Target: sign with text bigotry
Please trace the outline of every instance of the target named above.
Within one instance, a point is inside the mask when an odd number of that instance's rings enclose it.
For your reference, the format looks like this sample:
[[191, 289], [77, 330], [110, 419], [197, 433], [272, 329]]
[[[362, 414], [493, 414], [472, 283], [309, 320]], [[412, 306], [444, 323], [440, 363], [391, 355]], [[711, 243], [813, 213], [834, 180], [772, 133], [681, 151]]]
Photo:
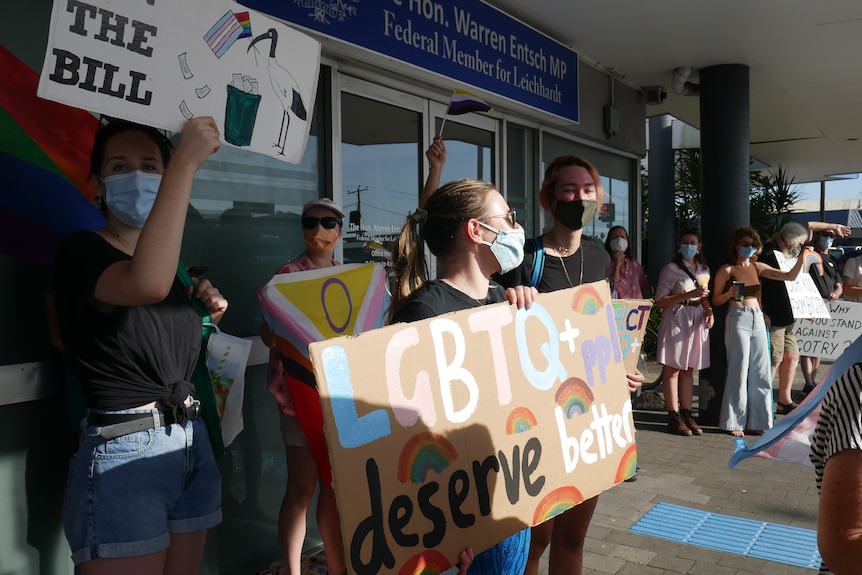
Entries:
[[108, 116], [179, 132], [187, 120], [196, 116], [213, 116], [224, 142], [296, 164], [301, 161], [308, 138], [317, 89], [321, 45], [306, 34], [228, 0], [184, 0], [180, 3], [161, 0], [54, 0], [48, 44], [37, 95]]
[[460, 551], [469, 545], [478, 553], [516, 532], [542, 522], [632, 476], [637, 464], [631, 405], [614, 309], [606, 281], [540, 295], [528, 311], [505, 303], [486, 306], [311, 344], [309, 349], [318, 385], [349, 572], [361, 575], [380, 573], [419, 573], [417, 565], [440, 572], [457, 561]]
[[453, 80], [453, 84], [465, 83], [495, 95], [528, 105], [575, 123], [579, 123], [578, 56], [576, 52], [480, 0], [249, 0], [244, 3], [254, 9], [325, 35], [436, 73]]
[[797, 320], [794, 327], [794, 332], [798, 345], [800, 355], [818, 357], [835, 360], [851, 345], [862, 332], [862, 303], [835, 300], [826, 303], [830, 317]]

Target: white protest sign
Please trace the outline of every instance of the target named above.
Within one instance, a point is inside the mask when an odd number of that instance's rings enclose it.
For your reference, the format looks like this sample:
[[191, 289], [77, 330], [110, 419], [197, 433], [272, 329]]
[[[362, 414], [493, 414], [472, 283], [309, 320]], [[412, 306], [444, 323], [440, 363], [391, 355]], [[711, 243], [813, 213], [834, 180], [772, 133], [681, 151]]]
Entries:
[[196, 116], [212, 116], [218, 124], [224, 142], [296, 164], [300, 162], [306, 146], [317, 89], [321, 45], [317, 41], [270, 18], [228, 0], [185, 0], [176, 3], [163, 0], [56, 0], [53, 6], [48, 45], [38, 89], [38, 96], [91, 111], [178, 132], [187, 120]]
[[[823, 263], [821, 258], [812, 252], [805, 252], [806, 261], [801, 272], [794, 281], [784, 281], [795, 319], [810, 318], [830, 318], [829, 313], [819, 292], [813, 280], [807, 271], [810, 266], [819, 264], [821, 273], [823, 269]], [[790, 271], [796, 263], [796, 259], [787, 258], [781, 251], [775, 249], [774, 253], [780, 269], [784, 271]]]
[[798, 344], [800, 355], [818, 357], [835, 360], [852, 344], [862, 331], [862, 303], [850, 302], [838, 300], [826, 303], [831, 317], [827, 318], [804, 319], [796, 322], [794, 332]]

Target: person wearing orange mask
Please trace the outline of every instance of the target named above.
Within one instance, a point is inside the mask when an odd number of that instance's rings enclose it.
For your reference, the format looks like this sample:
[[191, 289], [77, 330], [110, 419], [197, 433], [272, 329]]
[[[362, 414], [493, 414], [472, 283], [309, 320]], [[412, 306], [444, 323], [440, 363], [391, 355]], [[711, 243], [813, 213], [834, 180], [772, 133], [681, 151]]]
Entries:
[[[302, 551], [306, 533], [306, 516], [316, 485], [320, 482], [316, 518], [324, 545], [328, 572], [337, 575], [346, 570], [337, 509], [332, 487], [319, 480], [320, 473], [307, 438], [297, 419], [292, 397], [285, 377], [281, 354], [276, 346], [275, 338], [265, 322], [261, 325], [261, 336], [263, 343], [270, 347], [270, 363], [268, 386], [279, 406], [281, 420], [280, 424], [288, 472], [286, 491], [279, 512], [278, 530], [282, 564], [274, 564], [266, 573], [299, 575], [301, 571]], [[304, 204], [301, 217], [306, 249], [300, 256], [282, 266], [276, 274], [290, 273], [341, 265], [332, 256], [342, 236], [344, 212], [338, 204], [328, 199], [320, 199]], [[324, 435], [321, 427], [320, 438]]]

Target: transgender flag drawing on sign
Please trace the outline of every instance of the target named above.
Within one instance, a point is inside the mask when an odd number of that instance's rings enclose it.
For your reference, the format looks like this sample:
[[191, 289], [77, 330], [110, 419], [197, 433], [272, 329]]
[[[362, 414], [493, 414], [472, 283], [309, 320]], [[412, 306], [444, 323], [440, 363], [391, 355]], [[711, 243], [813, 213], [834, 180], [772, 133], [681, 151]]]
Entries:
[[205, 35], [204, 39], [217, 58], [221, 58], [237, 39], [251, 36], [251, 26], [248, 12], [235, 14], [229, 10], [215, 23]]

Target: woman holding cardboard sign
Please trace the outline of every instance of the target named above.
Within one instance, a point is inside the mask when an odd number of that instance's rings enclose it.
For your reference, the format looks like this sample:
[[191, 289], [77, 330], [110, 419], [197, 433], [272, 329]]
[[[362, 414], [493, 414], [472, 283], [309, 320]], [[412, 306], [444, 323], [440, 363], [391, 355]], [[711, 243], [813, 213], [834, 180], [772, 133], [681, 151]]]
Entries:
[[[583, 228], [594, 218], [598, 206], [602, 204], [604, 193], [598, 173], [590, 161], [574, 156], [562, 156], [555, 159], [548, 165], [539, 195], [539, 202], [553, 223], [548, 232], [528, 242], [524, 262], [513, 271], [500, 277], [500, 283], [504, 285], [526, 284], [536, 286], [540, 292], [549, 292], [569, 288], [596, 281], [608, 280], [611, 269], [610, 255], [591, 239], [583, 236]], [[581, 574], [586, 533], [598, 500], [596, 496], [533, 528], [531, 549], [524, 575], [537, 575], [540, 561], [546, 547], [551, 544], [549, 575]], [[643, 375], [638, 372], [626, 376], [630, 391], [635, 391], [643, 382]]]
[[[390, 318], [392, 323], [414, 321], [456, 311], [507, 301], [520, 307], [529, 307], [538, 292], [533, 288], [521, 286], [505, 289], [489, 279], [493, 273], [510, 270], [519, 265], [523, 257], [524, 233], [502, 195], [489, 183], [466, 178], [446, 184], [423, 201], [425, 208], [418, 208], [404, 224], [393, 251], [393, 273]], [[519, 575], [523, 570], [529, 549], [530, 529], [524, 529], [474, 558], [469, 572]], [[441, 279], [431, 281], [428, 276], [422, 245], [423, 240], [445, 269]], [[466, 566], [462, 553], [462, 573]]]
[[[525, 243], [524, 261], [510, 270], [503, 269], [497, 279], [504, 286], [534, 286], [540, 292], [549, 292], [574, 287], [582, 284], [610, 279], [611, 263], [609, 254], [590, 238], [583, 238], [582, 229], [594, 217], [604, 195], [599, 175], [589, 160], [572, 156], [560, 156], [548, 165], [538, 201], [553, 221], [550, 231]], [[584, 540], [598, 500], [596, 496], [533, 528], [530, 552], [524, 573], [530, 575], [538, 574], [539, 561], [546, 548], [551, 544], [550, 575], [579, 574], [582, 569]], [[425, 153], [430, 165], [429, 176], [422, 193], [422, 201], [426, 201], [437, 185], [446, 157], [445, 145], [438, 137]], [[641, 373], [627, 375], [627, 383], [632, 393], [641, 386], [644, 379]]]
[[728, 369], [720, 415], [720, 428], [737, 437], [743, 437], [746, 433], [760, 435], [773, 424], [772, 403], [772, 375], [767, 328], [761, 308], [761, 278], [783, 281], [795, 279], [801, 271], [806, 252], [801, 253], [792, 269], [785, 272], [756, 260], [764, 247], [757, 231], [749, 227], [741, 227], [733, 231], [727, 243], [728, 261], [716, 272], [712, 304], [716, 306], [728, 304], [725, 337]]

